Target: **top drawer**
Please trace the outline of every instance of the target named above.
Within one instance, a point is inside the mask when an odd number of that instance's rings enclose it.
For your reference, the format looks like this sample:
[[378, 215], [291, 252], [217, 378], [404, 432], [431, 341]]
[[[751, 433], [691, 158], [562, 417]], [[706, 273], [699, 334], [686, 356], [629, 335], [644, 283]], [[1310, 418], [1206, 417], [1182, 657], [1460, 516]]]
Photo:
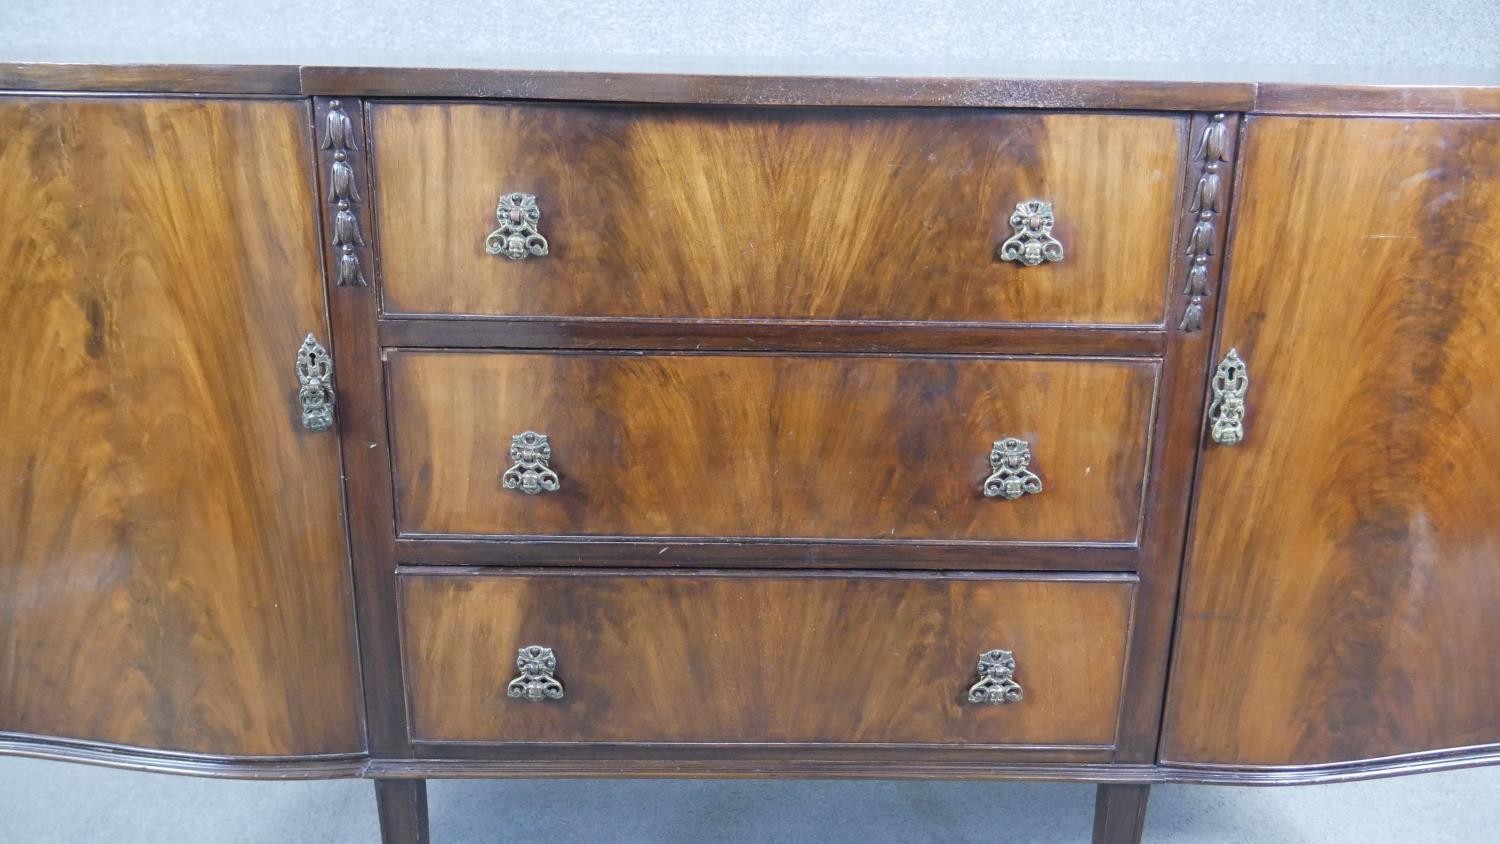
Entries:
[[[1023, 113], [974, 110], [702, 109], [599, 105], [377, 103], [370, 114], [387, 313], [573, 317], [939, 321], [1046, 324], [1157, 325], [1163, 320], [1175, 212], [1184, 156], [1186, 122], [1182, 117]], [[486, 252], [501, 196], [533, 195], [548, 254], [516, 260]], [[1020, 202], [1049, 202], [1063, 259], [1030, 266], [1000, 258]]]

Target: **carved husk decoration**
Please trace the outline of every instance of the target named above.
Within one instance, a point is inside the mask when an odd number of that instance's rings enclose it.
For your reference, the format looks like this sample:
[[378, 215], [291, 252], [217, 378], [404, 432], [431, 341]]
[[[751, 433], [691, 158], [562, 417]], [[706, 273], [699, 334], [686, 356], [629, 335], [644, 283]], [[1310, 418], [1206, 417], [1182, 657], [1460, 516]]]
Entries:
[[364, 242], [358, 228], [357, 218], [351, 210], [343, 209], [336, 213], [333, 234], [333, 242], [335, 246], [352, 245], [364, 246]]
[[1187, 255], [1195, 257], [1204, 257], [1212, 254], [1214, 234], [1214, 225], [1208, 221], [1200, 221], [1195, 226], [1189, 240]]
[[1188, 283], [1184, 292], [1191, 296], [1207, 296], [1208, 266], [1201, 262], [1195, 262], [1189, 272]]
[[1222, 210], [1220, 206], [1220, 180], [1217, 173], [1206, 172], [1199, 181], [1190, 210], [1195, 212], [1206, 210], [1219, 214]]
[[351, 120], [341, 108], [331, 108], [327, 114], [327, 120], [325, 138], [322, 145], [323, 149], [345, 150], [354, 149], [352, 139], [354, 134]]
[[352, 252], [343, 252], [339, 258], [338, 285], [343, 286], [365, 286], [366, 283], [362, 276], [358, 257]]
[[332, 164], [330, 182], [329, 201], [337, 201], [341, 200], [353, 202], [360, 200], [354, 189], [354, 169], [345, 161], [336, 161]]

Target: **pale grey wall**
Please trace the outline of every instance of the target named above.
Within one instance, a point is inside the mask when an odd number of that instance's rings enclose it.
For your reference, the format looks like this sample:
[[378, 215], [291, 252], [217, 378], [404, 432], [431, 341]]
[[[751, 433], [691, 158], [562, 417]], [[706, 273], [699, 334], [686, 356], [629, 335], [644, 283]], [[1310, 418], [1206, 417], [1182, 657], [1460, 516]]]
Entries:
[[666, 0], [457, 0], [296, 1], [284, 0], [0, 0], [0, 59], [496, 65], [536, 64], [536, 55], [634, 56], [675, 57], [794, 57], [833, 62], [862, 58], [861, 72], [878, 71], [881, 59], [947, 59], [1000, 63], [1008, 69], [1039, 61], [1336, 65], [1402, 69], [1427, 67], [1500, 68], [1500, 0], [1003, 0], [955, 2], [940, 0], [772, 0], [699, 2]]

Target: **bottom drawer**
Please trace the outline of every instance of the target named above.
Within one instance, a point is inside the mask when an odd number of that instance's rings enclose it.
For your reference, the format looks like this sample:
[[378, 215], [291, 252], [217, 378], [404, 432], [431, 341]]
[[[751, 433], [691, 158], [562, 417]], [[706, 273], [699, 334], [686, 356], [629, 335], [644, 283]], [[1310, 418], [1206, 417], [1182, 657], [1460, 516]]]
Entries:
[[[429, 743], [575, 743], [953, 745], [997, 747], [1109, 747], [1115, 739], [1136, 580], [1132, 576], [1025, 576], [682, 573], [616, 574], [444, 570], [400, 577], [403, 654], [413, 741]], [[1009, 684], [1000, 670], [978, 688], [981, 653], [1008, 650], [1015, 661]], [[521, 670], [519, 650], [529, 645], [550, 650], [529, 661], [531, 674]], [[972, 702], [993, 688], [1003, 703]]]

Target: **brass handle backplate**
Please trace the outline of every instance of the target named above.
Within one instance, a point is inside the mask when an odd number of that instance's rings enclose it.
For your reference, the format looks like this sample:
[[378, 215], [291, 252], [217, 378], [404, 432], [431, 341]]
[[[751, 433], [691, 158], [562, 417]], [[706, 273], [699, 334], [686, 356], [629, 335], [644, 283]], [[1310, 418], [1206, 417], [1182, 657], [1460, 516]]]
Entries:
[[1217, 367], [1211, 385], [1213, 397], [1207, 413], [1211, 424], [1210, 436], [1214, 443], [1227, 446], [1239, 443], [1244, 439], [1245, 399], [1249, 382], [1247, 366], [1232, 347]]
[[485, 241], [486, 251], [492, 255], [503, 255], [512, 260], [523, 260], [533, 256], [539, 257], [548, 255], [549, 245], [547, 240], [539, 231], [540, 212], [535, 195], [516, 192], [504, 195], [499, 199], [496, 213], [499, 226], [487, 236]]
[[980, 679], [968, 689], [968, 699], [971, 703], [984, 704], [1001, 704], [1019, 702], [1023, 697], [1023, 688], [1015, 681], [1016, 661], [1012, 651], [995, 649], [979, 655], [977, 671]]
[[502, 484], [505, 489], [518, 490], [529, 495], [557, 491], [560, 486], [559, 476], [549, 467], [551, 451], [548, 435], [529, 430], [513, 436], [509, 451], [509, 457], [513, 464], [502, 476]]
[[299, 384], [302, 424], [305, 429], [313, 431], [326, 431], [334, 425], [335, 394], [333, 388], [333, 365], [330, 355], [312, 333], [308, 333], [297, 352], [295, 368]]
[[1017, 262], [1028, 267], [1036, 266], [1044, 262], [1058, 262], [1064, 259], [1064, 249], [1062, 243], [1051, 234], [1055, 219], [1052, 203], [1037, 198], [1018, 203], [1009, 220], [1013, 230], [1012, 236], [1003, 242], [998, 251], [1000, 260]]
[[508, 683], [506, 691], [508, 697], [533, 701], [556, 700], [564, 697], [563, 685], [555, 677], [557, 661], [552, 649], [545, 646], [533, 645], [520, 648], [517, 654], [516, 664], [520, 674]]
[[986, 497], [997, 497], [1007, 500], [1016, 500], [1027, 494], [1040, 494], [1043, 490], [1041, 478], [1029, 468], [1031, 457], [1030, 445], [1024, 441], [1011, 436], [993, 443], [990, 458], [992, 473], [984, 480], [983, 493]]

